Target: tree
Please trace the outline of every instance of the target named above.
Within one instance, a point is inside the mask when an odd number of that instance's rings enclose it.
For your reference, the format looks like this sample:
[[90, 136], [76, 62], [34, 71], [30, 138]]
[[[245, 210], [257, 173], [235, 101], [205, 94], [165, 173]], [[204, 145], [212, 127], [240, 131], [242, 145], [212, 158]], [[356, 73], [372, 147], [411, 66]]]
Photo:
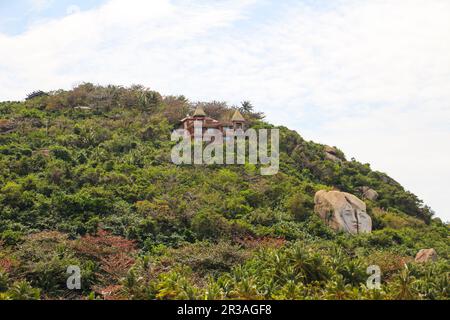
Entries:
[[243, 101], [241, 104], [241, 106], [240, 111], [244, 113], [252, 113], [254, 111], [254, 107], [250, 101]]
[[150, 111], [157, 107], [160, 103], [162, 99], [161, 95], [157, 92], [148, 90], [145, 90], [140, 92], [138, 102], [139, 100], [139, 107], [144, 111]]
[[226, 219], [219, 214], [206, 211], [198, 212], [194, 217], [192, 221], [192, 228], [201, 239], [206, 238], [219, 238], [227, 233], [228, 233], [229, 227]]
[[48, 94], [41, 90], [37, 90], [39, 91], [35, 91], [27, 95], [26, 100], [30, 100], [38, 97], [48, 96]]

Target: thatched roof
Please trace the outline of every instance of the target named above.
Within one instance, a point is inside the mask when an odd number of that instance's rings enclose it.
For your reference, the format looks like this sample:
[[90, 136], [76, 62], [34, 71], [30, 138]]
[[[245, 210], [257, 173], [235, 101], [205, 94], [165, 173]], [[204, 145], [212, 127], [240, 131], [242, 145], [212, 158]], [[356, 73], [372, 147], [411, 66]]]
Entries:
[[245, 118], [242, 115], [239, 110], [236, 110], [231, 120], [233, 122], [246, 122]]
[[196, 117], [206, 117], [206, 114], [203, 108], [204, 107], [198, 106], [195, 111], [193, 116]]

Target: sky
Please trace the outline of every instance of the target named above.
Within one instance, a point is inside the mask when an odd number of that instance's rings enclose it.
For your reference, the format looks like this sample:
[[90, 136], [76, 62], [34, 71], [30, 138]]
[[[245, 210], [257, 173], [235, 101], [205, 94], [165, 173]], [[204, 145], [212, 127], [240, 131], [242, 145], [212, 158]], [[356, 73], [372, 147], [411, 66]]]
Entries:
[[247, 99], [267, 115], [267, 121], [296, 130], [306, 139], [338, 147], [344, 151], [346, 156], [371, 165], [372, 169], [385, 172], [423, 200], [445, 221], [450, 221], [449, 191], [450, 175], [450, 1], [446, 0], [206, 0], [84, 0], [80, 1], [54, 0], [0, 0], [0, 100], [20, 100], [33, 90], [69, 89], [82, 82], [123, 85], [141, 84], [167, 95], [182, 94], [192, 101], [219, 100], [235, 105]]

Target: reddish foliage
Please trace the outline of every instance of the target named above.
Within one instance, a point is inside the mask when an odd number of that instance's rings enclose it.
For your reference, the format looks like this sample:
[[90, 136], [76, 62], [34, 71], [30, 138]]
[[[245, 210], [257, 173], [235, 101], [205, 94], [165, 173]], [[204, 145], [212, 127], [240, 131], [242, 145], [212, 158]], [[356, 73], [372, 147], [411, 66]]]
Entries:
[[98, 288], [97, 287], [96, 292], [102, 295], [103, 299], [108, 300], [125, 300], [125, 298], [121, 293], [123, 286], [121, 285], [112, 285], [102, 288]]
[[281, 247], [285, 245], [286, 241], [284, 238], [277, 238], [265, 237], [255, 238], [251, 237], [247, 237], [245, 238], [239, 239], [236, 241], [244, 247], [249, 249], [268, 248], [277, 248]]
[[135, 261], [132, 255], [136, 253], [136, 246], [134, 242], [119, 236], [115, 236], [104, 230], [100, 230], [96, 235], [87, 235], [75, 242], [74, 249], [79, 253], [97, 262], [100, 272], [95, 273], [103, 286], [95, 288], [95, 291], [102, 295], [104, 299], [112, 300], [123, 299], [120, 294], [122, 286], [118, 284], [122, 278], [126, 276], [129, 270], [133, 265]]
[[6, 258], [2, 258], [1, 260], [0, 258], [0, 271], [4, 271], [8, 273], [10, 273], [11, 270], [13, 266], [13, 261], [10, 259]]
[[[0, 272], [3, 272], [10, 273], [12, 269], [14, 266], [14, 261], [6, 256], [2, 254], [3, 257], [0, 257]], [[0, 240], [0, 249], [3, 249], [4, 242]]]
[[105, 257], [121, 253], [126, 254], [133, 254], [136, 250], [135, 242], [124, 238], [119, 236], [115, 236], [104, 230], [99, 230], [97, 234], [93, 236], [91, 235], [87, 235], [83, 237], [76, 242], [74, 246], [75, 250], [80, 253], [96, 260], [100, 260]]
[[118, 253], [101, 258], [101, 266], [102, 274], [99, 274], [99, 277], [105, 282], [113, 281], [117, 281], [126, 276], [129, 270], [135, 262], [135, 259], [123, 253]]

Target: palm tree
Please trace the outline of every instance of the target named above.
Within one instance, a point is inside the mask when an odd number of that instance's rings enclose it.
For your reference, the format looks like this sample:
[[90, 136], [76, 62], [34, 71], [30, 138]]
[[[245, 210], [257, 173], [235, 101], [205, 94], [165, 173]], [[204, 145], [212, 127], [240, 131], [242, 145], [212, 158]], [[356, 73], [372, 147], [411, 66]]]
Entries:
[[241, 108], [239, 108], [241, 112], [246, 113], [252, 113], [254, 108], [254, 107], [250, 101], [243, 101], [241, 104]]
[[405, 267], [398, 275], [395, 283], [395, 287], [397, 291], [396, 298], [398, 300], [414, 300], [416, 297], [415, 289], [413, 287], [413, 283], [415, 282], [415, 278], [412, 275], [407, 265], [405, 263]]

